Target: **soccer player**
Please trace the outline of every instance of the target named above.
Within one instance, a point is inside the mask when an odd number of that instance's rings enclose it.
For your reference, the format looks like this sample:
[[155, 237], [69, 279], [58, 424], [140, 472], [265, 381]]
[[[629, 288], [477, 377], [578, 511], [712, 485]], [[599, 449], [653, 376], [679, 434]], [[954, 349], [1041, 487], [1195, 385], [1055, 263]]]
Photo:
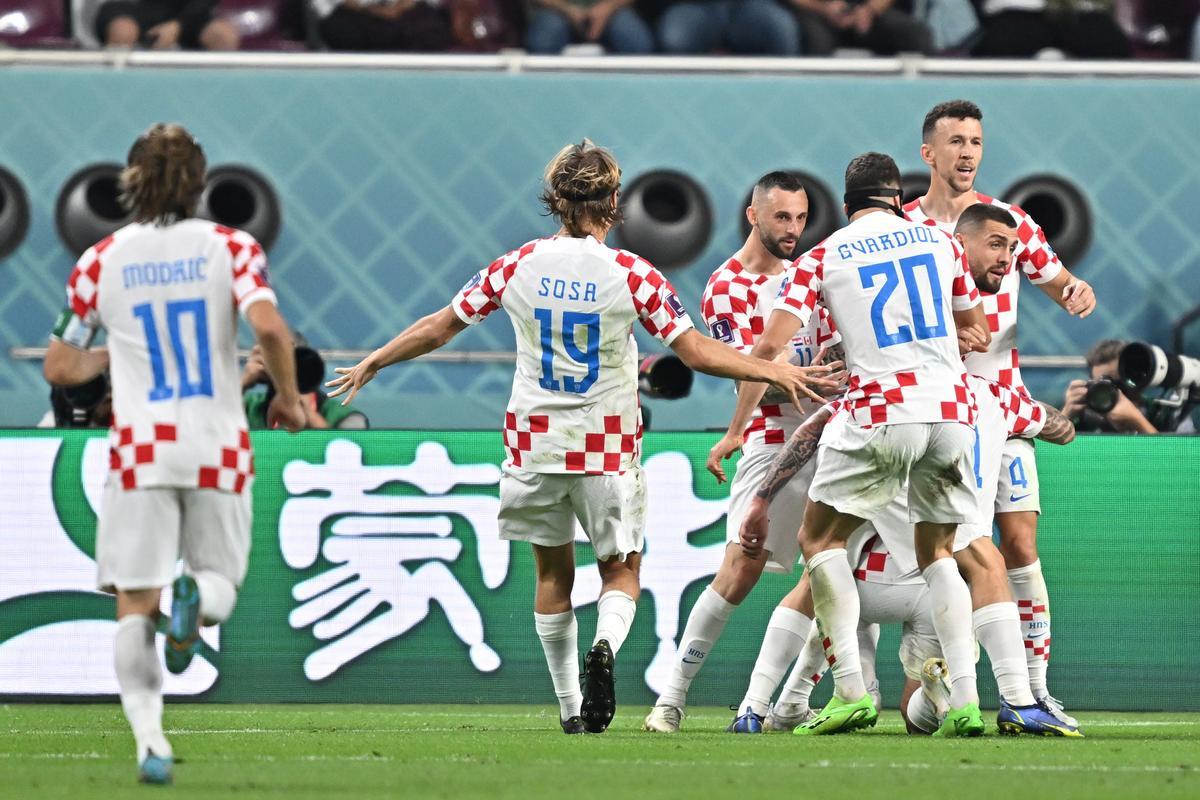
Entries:
[[[247, 233], [191, 217], [205, 182], [205, 157], [199, 145], [182, 126], [156, 124], [134, 142], [121, 178], [122, 200], [136, 220], [83, 253], [67, 282], [67, 306], [55, 328], [44, 365], [45, 376], [53, 384], [78, 384], [110, 368], [113, 411], [109, 476], [99, 517], [96, 547], [99, 588], [116, 593], [118, 626], [115, 645], [115, 667], [124, 711], [135, 736], [141, 782], [170, 783], [174, 756], [162, 728], [161, 668], [154, 646], [162, 588], [170, 583], [174, 589], [164, 657], [171, 672], [183, 672], [199, 648], [198, 625], [222, 623], [231, 614], [249, 562], [253, 458], [241, 396], [236, 347], [236, 310], [249, 322], [258, 339], [268, 371], [280, 389], [269, 409], [270, 420], [294, 432], [304, 427], [306, 417], [297, 393], [290, 331], [277, 310], [261, 246]], [[107, 332], [107, 348], [87, 349], [100, 328]], [[184, 575], [174, 577], [179, 558], [184, 560]]]
[[[728, 543], [716, 575], [692, 608], [684, 628], [667, 687], [642, 725], [648, 731], [669, 733], [679, 731], [688, 689], [710, 654], [735, 608], [746, 598], [765, 570], [790, 574], [795, 567], [799, 546], [795, 535], [805, 505], [810, 470], [788, 485], [777, 500], [777, 515], [759, 557], [747, 559], [738, 543], [742, 513], [778, 450], [808, 413], [820, 406], [810, 401], [798, 408], [777, 394], [735, 416], [725, 437], [711, 450], [708, 466], [720, 483], [726, 479], [720, 461], [745, 444], [746, 450], [731, 485], [726, 529]], [[762, 330], [808, 216], [808, 198], [801, 181], [791, 172], [771, 172], [756, 182], [746, 214], [752, 229], [742, 247], [710, 276], [702, 301], [704, 321], [714, 337], [748, 354]], [[827, 312], [822, 309], [792, 338], [786, 353], [792, 364], [811, 365], [821, 349], [839, 342]], [[780, 606], [772, 616], [767, 637], [790, 637], [802, 642], [812, 624], [811, 616]], [[730, 732], [758, 732], [765, 707], [748, 709], [729, 726]]]
[[[982, 110], [972, 102], [957, 99], [934, 106], [923, 122], [921, 156], [930, 168], [930, 188], [926, 195], [904, 206], [908, 219], [952, 232], [963, 210], [977, 203], [989, 203], [1009, 211], [1017, 224], [1019, 243], [1009, 268], [1003, 272], [998, 264], [980, 290], [993, 341], [985, 353], [971, 353], [966, 360], [967, 371], [1028, 393], [1021, 378], [1016, 340], [1017, 304], [1021, 273], [1073, 316], [1086, 317], [1093, 312], [1097, 300], [1089, 284], [1073, 276], [1058, 260], [1039, 225], [1021, 209], [975, 191], [974, 182], [983, 154]], [[1078, 725], [1049, 693], [1046, 680], [1051, 638], [1048, 594], [1036, 547], [1037, 518], [1040, 511], [1039, 484], [1033, 447], [1027, 440], [1013, 439], [1006, 447], [996, 502], [996, 523], [1000, 533], [1000, 546], [1022, 617], [1027, 661], [1036, 698], [1049, 704], [1067, 725]]]
[[[644, 259], [606, 246], [603, 239], [620, 216], [617, 200], [621, 173], [613, 154], [586, 141], [563, 148], [546, 167], [542, 201], [561, 226], [556, 235], [530, 242], [493, 262], [469, 280], [448, 306], [422, 319], [329, 384], [348, 401], [383, 368], [430, 352], [503, 306], [517, 333], [518, 363], [504, 428], [507, 457], [501, 482], [500, 537], [532, 543], [536, 564], [535, 623], [560, 705], [560, 720], [564, 733], [604, 732], [615, 713], [613, 662], [632, 624], [638, 596], [645, 495], [640, 463], [641, 418], [637, 394], [637, 347], [630, 330], [635, 320], [695, 370], [740, 380], [771, 382], [796, 404], [800, 393], [819, 398], [809, 387], [832, 388], [829, 366], [798, 367], [751, 358], [696, 331], [668, 281]], [[582, 694], [578, 682], [577, 624], [571, 604], [576, 518], [593, 544], [602, 582], [595, 639], [584, 660]]]
[[[844, 545], [852, 532], [883, 509], [908, 482], [909, 517], [916, 525], [917, 560], [931, 591], [937, 631], [951, 671], [954, 707], [946, 719], [958, 732], [983, 732], [975, 680], [969, 596], [950, 551], [956, 526], [976, 515], [974, 480], [970, 473], [974, 405], [962, 369], [956, 331], [970, 327], [983, 330], [984, 322], [976, 290], [963, 258], [949, 237], [903, 219], [899, 198], [899, 169], [888, 155], [868, 152], [850, 161], [845, 176], [845, 209], [850, 223], [794, 263], [753, 355], [774, 359], [821, 302], [838, 322], [850, 374], [847, 392], [839, 402], [844, 421], [823, 435], [821, 457], [811, 484], [800, 537], [818, 621], [830, 644], [837, 692], [821, 714], [796, 731], [811, 734], [832, 733], [873, 724], [878, 714], [863, 682], [857, 643], [859, 602]], [[745, 387], [743, 394], [762, 394], [753, 387]]]

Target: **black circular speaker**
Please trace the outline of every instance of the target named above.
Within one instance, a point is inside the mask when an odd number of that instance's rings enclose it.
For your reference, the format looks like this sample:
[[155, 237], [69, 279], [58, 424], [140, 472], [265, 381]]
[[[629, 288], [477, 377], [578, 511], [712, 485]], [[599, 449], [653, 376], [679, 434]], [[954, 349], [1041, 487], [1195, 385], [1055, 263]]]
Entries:
[[901, 175], [901, 192], [902, 202], [906, 204], [923, 196], [928, 192], [930, 184], [930, 177], [928, 172], [908, 172]]
[[658, 267], [668, 269], [684, 266], [699, 256], [707, 246], [712, 234], [713, 212], [707, 196], [699, 183], [686, 174], [671, 170], [655, 170], [641, 175], [631, 183], [620, 199], [623, 220], [613, 231], [619, 245], [645, 258]]
[[1066, 265], [1073, 268], [1086, 253], [1091, 243], [1093, 228], [1092, 214], [1086, 198], [1076, 186], [1065, 179], [1052, 175], [1036, 175], [1022, 179], [1008, 189], [1001, 199], [1024, 210], [1041, 226], [1050, 244]]
[[280, 203], [272, 185], [264, 176], [252, 169], [239, 165], [225, 165], [208, 170], [206, 186], [198, 203], [197, 216], [231, 227], [240, 229], [252, 235], [266, 251], [271, 248], [278, 236], [282, 222]]
[[[798, 257], [826, 238], [845, 222], [841, 209], [841, 203], [837, 202], [827, 185], [812, 174], [798, 170], [786, 170], [798, 176], [804, 186], [809, 203], [808, 217], [805, 229], [799, 239], [793, 257]], [[750, 189], [741, 208], [740, 227], [743, 237], [750, 235], [751, 227], [744, 210], [750, 205], [754, 188]]]
[[116, 163], [101, 163], [84, 167], [69, 178], [58, 195], [55, 213], [56, 227], [61, 239], [69, 250], [76, 255], [82, 254], [86, 249], [132, 221], [134, 216], [122, 207], [119, 200], [119, 177], [123, 166]]
[[30, 211], [27, 195], [21, 181], [11, 172], [0, 166], [0, 259], [6, 258], [21, 244], [28, 230], [30, 219]]

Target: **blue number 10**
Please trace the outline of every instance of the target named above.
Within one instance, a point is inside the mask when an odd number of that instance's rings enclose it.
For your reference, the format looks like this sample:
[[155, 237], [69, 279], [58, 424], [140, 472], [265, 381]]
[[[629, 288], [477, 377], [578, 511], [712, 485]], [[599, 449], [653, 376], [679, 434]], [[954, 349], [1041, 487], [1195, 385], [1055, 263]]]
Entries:
[[[574, 393], [584, 394], [597, 380], [599, 373], [599, 336], [600, 314], [566, 311], [562, 313], [562, 345], [570, 359], [587, 367], [587, 374], [581, 381], [572, 376], [564, 376], [560, 390], [560, 383], [553, 375], [553, 337], [552, 310], [547, 308], [534, 308], [534, 315], [540, 326], [542, 376], [539, 383], [542, 388], [553, 391], [563, 390]], [[575, 337], [576, 331], [579, 326], [586, 326], [586, 340], [584, 348], [580, 349]]]
[[[871, 318], [878, 346], [884, 348], [917, 340], [925, 340], [947, 336], [947, 331], [942, 304], [942, 292], [933, 255], [927, 253], [899, 260], [900, 274], [897, 274], [897, 262], [882, 262], [858, 268], [863, 289], [873, 288], [877, 277], [883, 277], [883, 283], [871, 306]], [[901, 274], [911, 312], [912, 326], [900, 324], [895, 332], [888, 333], [883, 315], [885, 306], [901, 282]], [[928, 325], [917, 279], [917, 268], [922, 268], [931, 293], [933, 309], [936, 315], [936, 324]]]
[[[179, 374], [178, 397], [182, 399], [193, 396], [213, 396], [212, 372], [207, 324], [206, 303], [203, 298], [169, 301], [166, 305], [167, 325], [172, 350]], [[165, 362], [151, 303], [144, 303], [132, 308], [133, 315], [141, 321], [145, 335], [154, 384], [147, 398], [152, 402], [166, 400], [175, 396], [176, 391], [167, 381]], [[196, 348], [198, 376], [192, 377], [181, 329], [181, 317], [189, 314], [192, 318]]]

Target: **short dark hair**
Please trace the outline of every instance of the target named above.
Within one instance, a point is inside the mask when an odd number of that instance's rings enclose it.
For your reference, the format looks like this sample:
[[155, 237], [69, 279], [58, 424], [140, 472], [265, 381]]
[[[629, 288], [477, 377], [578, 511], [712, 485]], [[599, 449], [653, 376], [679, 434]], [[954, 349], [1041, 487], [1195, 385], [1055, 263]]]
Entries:
[[975, 119], [982, 122], [983, 114], [980, 108], [973, 102], [966, 100], [959, 99], [939, 103], [930, 110], [925, 117], [922, 129], [922, 140], [928, 142], [939, 120], [944, 118], [955, 119]]
[[776, 170], [768, 173], [759, 178], [754, 187], [755, 191], [766, 192], [776, 188], [789, 192], [805, 191], [805, 187], [798, 172], [782, 170]]
[[956, 224], [955, 233], [978, 229], [987, 221], [998, 222], [1011, 229], [1017, 228], [1016, 221], [1010, 212], [1004, 207], [988, 203], [975, 203], [962, 212]]
[[852, 159], [846, 168], [844, 189], [847, 193], [857, 190], [884, 187], [899, 187], [901, 182], [900, 172], [896, 163], [889, 155], [876, 152], [867, 152]]
[[1089, 368], [1118, 359], [1127, 342], [1119, 339], [1106, 339], [1098, 342], [1090, 348], [1086, 356], [1086, 361]]

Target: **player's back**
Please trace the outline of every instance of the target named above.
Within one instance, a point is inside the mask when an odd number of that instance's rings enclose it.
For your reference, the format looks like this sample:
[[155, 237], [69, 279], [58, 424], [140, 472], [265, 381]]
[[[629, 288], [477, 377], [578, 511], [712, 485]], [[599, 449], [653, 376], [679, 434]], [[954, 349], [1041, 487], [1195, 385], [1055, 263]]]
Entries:
[[86, 293], [82, 285], [94, 280], [92, 307], [107, 335], [113, 391], [114, 428], [112, 464], [126, 488], [157, 486], [201, 487], [240, 491], [252, 469], [236, 354], [237, 308], [258, 295], [273, 295], [264, 278], [262, 250], [250, 235], [201, 220], [185, 220], [169, 225], [135, 224], [125, 227], [84, 254], [72, 278], [73, 305]]
[[786, 286], [781, 304], [803, 303], [805, 285], [815, 290], [832, 315], [841, 334], [850, 373], [846, 407], [857, 424], [864, 425], [953, 420], [968, 421], [969, 396], [965, 392], [962, 363], [958, 350], [953, 311], [972, 307], [979, 300], [961, 254], [945, 234], [888, 213], [864, 214], [797, 261], [791, 280], [800, 286]]

